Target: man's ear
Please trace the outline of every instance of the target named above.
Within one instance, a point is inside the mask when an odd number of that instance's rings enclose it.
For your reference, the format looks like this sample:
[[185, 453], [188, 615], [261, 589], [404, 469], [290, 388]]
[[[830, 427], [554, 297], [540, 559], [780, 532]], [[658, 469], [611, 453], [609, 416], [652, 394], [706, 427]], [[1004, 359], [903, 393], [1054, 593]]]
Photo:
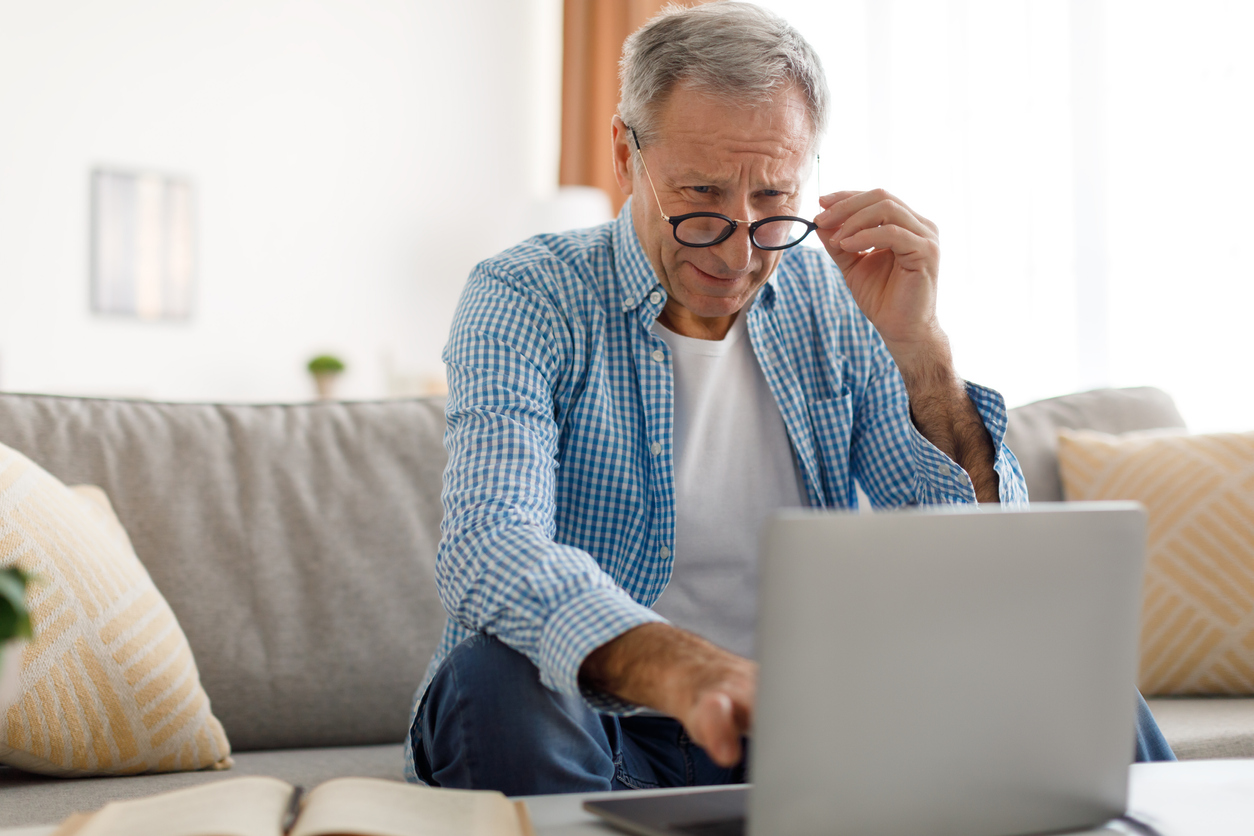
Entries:
[[612, 119], [611, 128], [612, 153], [615, 177], [623, 194], [628, 196], [632, 196], [634, 185], [634, 169], [631, 158], [634, 150], [631, 133], [621, 118], [616, 114]]

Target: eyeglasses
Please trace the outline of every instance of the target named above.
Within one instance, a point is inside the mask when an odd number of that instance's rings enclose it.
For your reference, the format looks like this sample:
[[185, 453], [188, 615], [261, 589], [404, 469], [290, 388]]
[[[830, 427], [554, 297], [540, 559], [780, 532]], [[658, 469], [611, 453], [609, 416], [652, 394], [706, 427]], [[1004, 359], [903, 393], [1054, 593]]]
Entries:
[[662, 210], [660, 201], [643, 157], [640, 144], [634, 128], [627, 127], [631, 132], [641, 163], [658, 206], [661, 218], [672, 225], [675, 240], [683, 246], [696, 248], [711, 247], [728, 239], [738, 228], [740, 224], [747, 224], [751, 243], [759, 249], [771, 251], [787, 249], [800, 243], [817, 225], [803, 218], [792, 216], [772, 216], [752, 222], [734, 219], [718, 213], [706, 212], [697, 212], [668, 217]]

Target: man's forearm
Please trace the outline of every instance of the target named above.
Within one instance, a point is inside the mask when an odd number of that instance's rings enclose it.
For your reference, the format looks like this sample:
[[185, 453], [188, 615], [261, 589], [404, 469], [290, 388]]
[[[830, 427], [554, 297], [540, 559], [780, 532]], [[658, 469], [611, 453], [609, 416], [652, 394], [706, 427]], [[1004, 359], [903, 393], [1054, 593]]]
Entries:
[[734, 656], [691, 633], [661, 622], [641, 625], [593, 651], [580, 667], [580, 686], [615, 696], [626, 701], [678, 716], [692, 701], [694, 682], [702, 680], [699, 671], [714, 659], [724, 664]]
[[942, 336], [921, 346], [891, 347], [907, 390], [912, 421], [923, 436], [962, 467], [970, 477], [978, 502], [999, 502], [999, 479], [994, 467], [996, 452], [984, 422], [967, 394], [965, 384], [955, 372], [947, 339]]
[[580, 666], [580, 686], [614, 695], [629, 702], [659, 710], [681, 722], [691, 738], [722, 766], [732, 766], [742, 758], [741, 739], [751, 727], [757, 675], [757, 664], [716, 646], [698, 636], [665, 623], [641, 624], [593, 651]]

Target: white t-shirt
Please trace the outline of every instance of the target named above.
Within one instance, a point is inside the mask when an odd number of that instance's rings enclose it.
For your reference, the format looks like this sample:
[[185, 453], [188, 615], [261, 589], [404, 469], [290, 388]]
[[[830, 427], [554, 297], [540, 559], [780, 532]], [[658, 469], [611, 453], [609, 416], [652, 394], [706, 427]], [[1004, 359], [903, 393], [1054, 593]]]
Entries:
[[804, 506], [804, 491], [783, 419], [747, 336], [746, 316], [739, 315], [723, 341], [686, 338], [655, 322], [652, 329], [672, 350], [674, 382], [674, 462], [676, 515], [673, 576], [653, 609], [673, 623], [740, 655], [752, 657], [756, 606], [759, 529], [769, 514], [778, 508]]

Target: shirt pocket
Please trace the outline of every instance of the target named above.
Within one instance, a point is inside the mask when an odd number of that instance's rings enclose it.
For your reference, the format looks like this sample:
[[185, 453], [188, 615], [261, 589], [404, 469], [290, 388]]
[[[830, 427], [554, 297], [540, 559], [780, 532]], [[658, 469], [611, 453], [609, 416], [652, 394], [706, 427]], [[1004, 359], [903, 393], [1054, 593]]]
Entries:
[[849, 461], [852, 427], [852, 394], [846, 390], [836, 397], [810, 402], [808, 406], [825, 501], [827, 507], [852, 507], [854, 500], [853, 484], [850, 473]]

